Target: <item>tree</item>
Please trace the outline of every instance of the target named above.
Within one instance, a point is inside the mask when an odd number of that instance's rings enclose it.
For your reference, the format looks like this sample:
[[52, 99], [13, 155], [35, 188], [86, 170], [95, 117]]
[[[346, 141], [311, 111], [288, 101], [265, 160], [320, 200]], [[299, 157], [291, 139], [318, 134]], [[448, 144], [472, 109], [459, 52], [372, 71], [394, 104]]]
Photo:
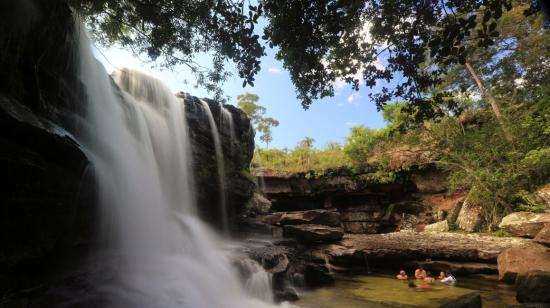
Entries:
[[266, 148], [269, 148], [269, 143], [272, 141], [273, 137], [272, 139], [271, 127], [276, 127], [279, 125], [279, 121], [276, 120], [271, 117], [266, 117], [261, 119], [257, 125], [257, 130], [263, 134], [260, 136], [260, 140], [262, 140], [265, 144], [266, 142]]
[[[470, 72], [484, 98], [489, 102], [497, 119], [506, 133], [506, 128], [498, 103], [468, 62], [473, 51], [494, 45], [500, 34], [496, 29], [497, 22], [503, 13], [512, 9], [512, 0], [495, 0], [489, 1], [467, 0], [461, 1], [443, 0], [419, 1], [415, 0], [321, 1], [303, 1], [287, 0], [283, 1], [264, 1], [269, 23], [263, 35], [278, 47], [277, 58], [283, 61], [285, 68], [289, 71], [303, 105], [306, 109], [315, 99], [334, 95], [334, 81], [342, 79], [358, 91], [361, 81], [369, 88], [381, 87], [369, 95], [379, 108], [396, 99], [407, 101], [410, 109], [416, 113], [419, 120], [441, 116], [440, 106], [453, 109], [457, 104], [448, 99], [450, 92], [433, 92], [434, 88], [443, 82], [450, 66], [461, 65]], [[528, 14], [541, 10], [536, 1], [532, 1]], [[380, 64], [380, 59], [384, 59], [385, 65]]]
[[311, 157], [313, 153], [313, 148], [314, 138], [306, 136], [306, 137], [299, 142], [297, 147], [294, 149], [293, 154], [299, 157], [300, 163], [302, 165], [302, 169], [303, 171], [307, 171], [311, 170], [312, 166], [311, 165]]
[[237, 99], [239, 108], [246, 114], [248, 115], [256, 129], [258, 131], [261, 133], [260, 140], [266, 144], [266, 148], [270, 147], [269, 144], [273, 140], [272, 135], [271, 128], [279, 126], [279, 121], [271, 117], [265, 117], [266, 108], [258, 104], [259, 96], [249, 93], [238, 95]]
[[[153, 60], [161, 57], [164, 66], [171, 68], [179, 64], [187, 65], [195, 75], [198, 83], [220, 98], [222, 92], [219, 86], [230, 74], [224, 67], [227, 60], [235, 63], [239, 77], [243, 79], [243, 85], [254, 86], [254, 76], [260, 69], [260, 57], [264, 55], [264, 49], [259, 41], [259, 36], [254, 32], [255, 26], [263, 12], [262, 5], [245, 5], [245, 1], [210, 1], [134, 0], [66, 0], [83, 18], [97, 41], [105, 45], [119, 44], [130, 49], [136, 54], [145, 53]], [[207, 68], [196, 62], [195, 57], [196, 53], [206, 53], [212, 56], [212, 67]]]

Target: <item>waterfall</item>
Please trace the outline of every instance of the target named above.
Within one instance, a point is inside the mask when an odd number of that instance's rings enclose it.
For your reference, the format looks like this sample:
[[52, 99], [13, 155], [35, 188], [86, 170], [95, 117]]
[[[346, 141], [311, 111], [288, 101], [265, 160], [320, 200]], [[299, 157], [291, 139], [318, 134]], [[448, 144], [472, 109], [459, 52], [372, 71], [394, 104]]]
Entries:
[[98, 185], [103, 235], [106, 242], [103, 251], [113, 266], [112, 278], [96, 287], [107, 295], [110, 307], [226, 307], [230, 308], [253, 307], [267, 307], [272, 305], [248, 295], [230, 261], [228, 252], [222, 249], [221, 240], [197, 217], [191, 182], [189, 138], [184, 115], [184, 105], [158, 80], [133, 70], [124, 69], [116, 72], [113, 77], [120, 90], [115, 87], [105, 70], [93, 55], [90, 41], [82, 29], [79, 41], [80, 68], [79, 77], [86, 91], [86, 112], [77, 138], [92, 164]]
[[241, 269], [241, 273], [245, 280], [245, 288], [248, 294], [254, 297], [268, 302], [273, 301], [272, 286], [272, 274], [266, 272], [261, 265], [257, 262], [248, 258], [244, 258], [240, 260], [238, 265]]
[[204, 100], [199, 100], [206, 114], [209, 124], [211, 132], [214, 142], [216, 157], [218, 176], [219, 194], [221, 213], [221, 220], [224, 233], [227, 234], [229, 230], [228, 215], [226, 200], [226, 196], [225, 189], [226, 191], [225, 178], [225, 166], [224, 159], [221, 142], [218, 129], [215, 123], [214, 117], [208, 104]]
[[226, 127], [223, 128], [229, 131], [230, 141], [230, 148], [231, 154], [235, 154], [235, 148], [234, 150], [236, 140], [236, 136], [233, 118], [233, 114], [228, 110], [226, 108], [225, 109], [221, 103], [220, 106], [222, 117], [222, 124], [225, 124]]

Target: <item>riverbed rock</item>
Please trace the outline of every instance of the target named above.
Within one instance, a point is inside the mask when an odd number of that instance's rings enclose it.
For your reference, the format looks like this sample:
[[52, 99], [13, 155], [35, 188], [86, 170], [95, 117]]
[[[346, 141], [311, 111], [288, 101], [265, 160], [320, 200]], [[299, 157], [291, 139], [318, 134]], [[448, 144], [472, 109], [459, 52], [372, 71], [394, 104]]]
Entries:
[[472, 204], [467, 201], [464, 201], [461, 208], [456, 220], [456, 224], [459, 229], [469, 232], [474, 232], [478, 231], [481, 225], [482, 216], [480, 207]]
[[540, 244], [550, 247], [550, 223], [547, 223], [537, 234], [534, 239], [534, 241]]
[[500, 228], [505, 230], [511, 234], [515, 236], [526, 237], [532, 238], [536, 236], [539, 231], [545, 226], [543, 225], [550, 223], [550, 213], [543, 213], [521, 212], [514, 212], [504, 217], [499, 225]]
[[482, 300], [480, 294], [476, 293], [471, 293], [473, 294], [467, 294], [449, 302], [438, 307], [442, 308], [481, 308], [482, 306]]
[[550, 272], [550, 249], [540, 244], [531, 243], [522, 246], [510, 248], [503, 251], [498, 257], [498, 263], [499, 279], [504, 282], [509, 283], [514, 283], [518, 275], [524, 273], [537, 270]]
[[297, 241], [303, 243], [324, 243], [337, 241], [341, 239], [344, 234], [341, 228], [324, 226], [323, 225], [307, 224], [301, 225], [288, 225], [283, 227], [283, 233], [285, 237], [291, 237], [296, 238]]
[[550, 272], [536, 271], [531, 271], [518, 275], [516, 282], [516, 289], [517, 293], [516, 297], [518, 301], [522, 303], [526, 302], [541, 303], [550, 303]]
[[427, 225], [424, 227], [424, 231], [427, 232], [445, 232], [449, 231], [449, 226], [447, 220], [444, 220], [439, 222]]
[[292, 212], [284, 213], [281, 217], [279, 223], [282, 225], [315, 224], [329, 226], [334, 226], [332, 227], [340, 226], [340, 213], [335, 211], [323, 210], [311, 210], [309, 211], [304, 211]]

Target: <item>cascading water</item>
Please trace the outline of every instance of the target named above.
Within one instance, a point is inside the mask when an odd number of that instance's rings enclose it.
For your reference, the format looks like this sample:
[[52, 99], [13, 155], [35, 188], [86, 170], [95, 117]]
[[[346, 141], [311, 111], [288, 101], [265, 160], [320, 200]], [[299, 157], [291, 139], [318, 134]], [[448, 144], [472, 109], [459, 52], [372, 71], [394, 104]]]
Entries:
[[225, 234], [227, 234], [229, 229], [228, 216], [227, 206], [226, 201], [226, 196], [225, 189], [226, 191], [225, 178], [225, 166], [223, 152], [218, 129], [215, 122], [212, 112], [208, 104], [204, 100], [199, 100], [206, 114], [209, 124], [214, 143], [216, 158], [218, 174], [218, 182], [220, 194], [219, 197], [220, 201], [221, 213], [221, 220], [223, 229]]
[[236, 140], [236, 136], [233, 118], [233, 116], [231, 112], [225, 108], [220, 103], [220, 107], [222, 116], [222, 124], [226, 126], [224, 129], [229, 132], [230, 140], [230, 148], [231, 154], [234, 154], [235, 150], [234, 148]]
[[104, 234], [108, 241], [106, 249], [110, 251], [107, 255], [114, 268], [113, 279], [98, 286], [110, 298], [107, 306], [124, 307], [266, 307], [271, 305], [249, 296], [238, 279], [236, 271], [231, 265], [227, 252], [221, 249], [221, 243], [214, 233], [198, 219], [191, 189], [189, 163], [189, 144], [184, 114], [184, 105], [158, 80], [132, 70], [120, 70], [114, 74], [114, 79], [122, 91], [116, 89], [102, 66], [93, 56], [90, 41], [82, 30], [80, 40], [80, 79], [86, 90], [87, 102], [83, 128], [78, 138], [93, 166], [98, 181]]

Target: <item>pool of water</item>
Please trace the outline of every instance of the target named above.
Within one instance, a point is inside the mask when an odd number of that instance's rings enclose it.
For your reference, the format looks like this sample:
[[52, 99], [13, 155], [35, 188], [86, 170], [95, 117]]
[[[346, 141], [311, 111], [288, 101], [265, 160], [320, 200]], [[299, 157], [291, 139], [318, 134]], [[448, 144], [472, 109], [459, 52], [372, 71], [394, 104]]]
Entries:
[[[429, 290], [417, 288], [409, 288], [406, 281], [400, 281], [389, 275], [342, 275], [336, 276], [336, 285], [300, 292], [301, 299], [297, 302], [298, 307], [317, 308], [392, 307], [436, 307], [455, 298], [471, 293], [480, 293], [482, 297], [483, 307], [495, 308], [517, 303], [515, 299], [515, 292], [511, 286], [502, 284], [493, 279], [475, 278], [466, 278], [458, 277], [458, 283], [454, 286], [447, 286], [437, 281]], [[418, 286], [424, 284], [417, 281]]]

